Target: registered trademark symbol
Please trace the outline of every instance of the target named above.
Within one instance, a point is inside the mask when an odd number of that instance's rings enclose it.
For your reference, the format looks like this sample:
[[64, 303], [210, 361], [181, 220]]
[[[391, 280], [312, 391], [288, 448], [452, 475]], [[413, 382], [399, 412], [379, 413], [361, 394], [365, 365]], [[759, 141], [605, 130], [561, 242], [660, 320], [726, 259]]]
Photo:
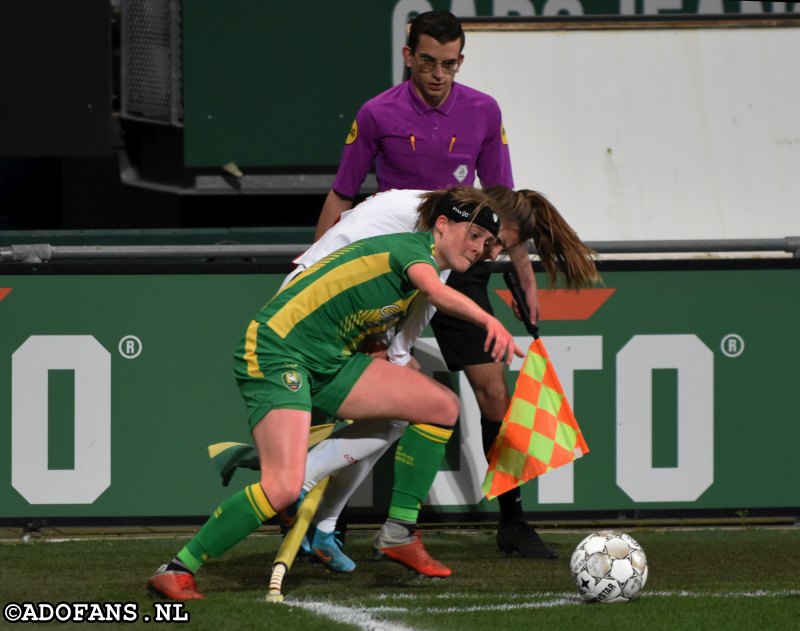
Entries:
[[722, 353], [729, 358], [734, 358], [740, 356], [744, 350], [745, 344], [741, 336], [734, 334], [727, 334], [722, 339], [720, 346]]
[[142, 343], [137, 336], [127, 335], [121, 339], [118, 345], [118, 348], [120, 355], [127, 359], [133, 359], [139, 356], [142, 351]]

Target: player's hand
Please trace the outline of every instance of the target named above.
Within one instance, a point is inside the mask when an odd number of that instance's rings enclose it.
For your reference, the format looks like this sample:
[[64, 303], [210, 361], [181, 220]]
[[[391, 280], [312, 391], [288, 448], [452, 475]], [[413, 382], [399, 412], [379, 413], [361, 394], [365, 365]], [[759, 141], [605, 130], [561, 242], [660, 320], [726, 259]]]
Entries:
[[515, 343], [512, 334], [495, 318], [491, 318], [486, 326], [487, 330], [487, 335], [484, 347], [484, 351], [489, 352], [494, 362], [499, 362], [504, 360], [507, 365], [511, 364], [514, 355], [520, 357], [524, 357], [524, 353]]
[[[538, 291], [534, 290], [525, 291], [525, 298], [528, 310], [531, 315], [531, 324], [538, 325], [540, 317], [540, 305]], [[521, 316], [516, 316], [522, 320]]]
[[519, 304], [516, 300], [512, 298], [511, 303], [511, 307], [513, 312], [515, 316], [518, 320], [522, 320], [522, 315], [519, 308]]
[[[511, 303], [511, 307], [513, 312], [515, 316], [518, 320], [523, 321], [523, 315], [519, 308], [519, 304], [516, 300], [512, 298]], [[537, 299], [535, 306], [535, 311], [530, 311], [533, 315], [531, 324], [537, 325], [540, 316], [539, 311], [539, 304]]]

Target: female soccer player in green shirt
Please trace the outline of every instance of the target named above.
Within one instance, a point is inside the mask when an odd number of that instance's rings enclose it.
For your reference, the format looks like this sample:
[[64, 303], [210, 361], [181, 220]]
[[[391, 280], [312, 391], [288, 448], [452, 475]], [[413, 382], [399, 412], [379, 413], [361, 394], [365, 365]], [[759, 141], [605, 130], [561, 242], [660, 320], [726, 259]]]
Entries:
[[173, 600], [201, 599], [193, 575], [207, 559], [221, 555], [298, 497], [303, 481], [312, 405], [345, 419], [399, 419], [451, 428], [459, 415], [459, 400], [452, 391], [423, 374], [356, 351], [363, 339], [393, 327], [404, 315], [413, 297], [420, 292], [438, 309], [473, 322], [486, 330], [485, 346], [495, 361], [510, 363], [513, 355], [524, 356], [504, 326], [470, 299], [440, 282], [439, 272], [446, 269], [463, 271], [483, 258], [499, 232], [500, 223], [483, 194], [476, 190], [471, 198], [457, 202], [445, 194], [427, 218], [426, 232], [395, 234], [358, 241], [331, 254], [301, 274], [274, 296], [253, 318], [236, 353], [234, 371], [248, 409], [252, 434], [261, 464], [261, 478], [221, 504], [197, 534], [170, 563], [163, 566], [148, 581], [149, 589]]

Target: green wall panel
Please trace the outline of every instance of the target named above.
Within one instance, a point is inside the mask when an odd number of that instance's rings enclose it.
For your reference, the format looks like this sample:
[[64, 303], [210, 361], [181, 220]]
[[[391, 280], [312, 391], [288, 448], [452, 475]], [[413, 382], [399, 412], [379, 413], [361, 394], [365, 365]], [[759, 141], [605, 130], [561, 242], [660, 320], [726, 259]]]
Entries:
[[[190, 167], [217, 167], [232, 161], [241, 167], [320, 168], [334, 170], [351, 123], [360, 104], [395, 83], [402, 66], [397, 28], [410, 15], [429, 8], [451, 10], [460, 17], [509, 17], [655, 16], [670, 17], [717, 11], [719, 6], [726, 15], [799, 12], [798, 3], [685, 0], [677, 10], [675, 4], [646, 0], [524, 0], [507, 4], [490, 0], [304, 0], [296, 3], [258, 0], [199, 0], [183, 3], [184, 164]], [[465, 52], [469, 64], [469, 37]]]
[[[78, 275], [0, 274], [0, 518], [73, 517], [157, 517], [205, 515], [228, 495], [208, 459], [207, 446], [218, 441], [248, 441], [245, 410], [232, 377], [232, 353], [250, 317], [279, 285], [280, 274], [140, 273], [141, 266], [126, 274], [85, 273]], [[791, 262], [776, 269], [708, 269], [701, 264], [685, 269], [607, 271], [604, 276], [608, 299], [586, 319], [545, 319], [541, 332], [563, 383], [572, 382], [572, 405], [592, 451], [574, 464], [569, 493], [542, 498], [543, 479], [524, 486], [525, 509], [563, 512], [662, 509], [711, 509], [786, 508], [800, 506], [794, 450], [800, 438], [800, 409], [797, 405], [800, 287], [800, 265]], [[383, 464], [374, 477], [370, 497], [356, 510], [380, 509], [388, 493], [390, 467]], [[494, 511], [497, 504], [471, 500], [454, 503], [439, 499], [434, 511]], [[498, 295], [495, 310], [526, 346], [525, 332]], [[448, 475], [465, 468], [468, 458], [463, 449], [449, 452]], [[475, 413], [465, 408], [461, 423], [474, 434]], [[254, 476], [238, 472], [231, 488], [239, 487]], [[502, 280], [495, 274], [492, 289], [502, 290]], [[468, 497], [475, 487], [462, 489]]]

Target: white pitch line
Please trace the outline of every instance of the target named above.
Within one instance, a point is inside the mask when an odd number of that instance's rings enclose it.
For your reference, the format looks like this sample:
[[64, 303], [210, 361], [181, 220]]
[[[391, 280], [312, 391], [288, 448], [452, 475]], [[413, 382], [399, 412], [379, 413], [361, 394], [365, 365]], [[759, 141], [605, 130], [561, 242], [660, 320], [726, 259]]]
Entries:
[[[364, 605], [356, 606], [345, 606], [323, 601], [297, 600], [286, 600], [285, 605], [302, 608], [335, 621], [354, 625], [365, 631], [417, 631], [412, 627], [395, 622], [382, 620], [377, 616], [388, 613], [403, 614], [419, 616], [438, 614], [510, 611], [581, 605], [582, 601], [576, 594], [568, 593], [541, 593], [498, 595], [498, 598], [511, 598], [519, 601], [514, 603], [491, 604], [456, 607], [458, 606], [388, 606], [384, 604], [373, 606]], [[667, 598], [671, 597], [692, 598], [778, 598], [800, 596], [800, 590], [782, 590], [776, 591], [756, 590], [743, 592], [644, 591], [639, 598]], [[386, 602], [417, 599], [419, 595], [403, 594], [381, 594], [376, 600]], [[434, 600], [451, 600], [474, 597], [474, 594], [461, 594], [450, 592], [434, 596]], [[540, 600], [523, 601], [538, 596]]]
[[[544, 591], [538, 592], [532, 591], [530, 592], [520, 592], [500, 593], [488, 596], [484, 595], [481, 597], [500, 599], [504, 601], [511, 600], [530, 600], [536, 598], [544, 599], [549, 598], [568, 598], [578, 593], [574, 592], [566, 592]], [[439, 592], [437, 593], [425, 596], [425, 600], [461, 600], [475, 596], [466, 593], [450, 592]], [[385, 593], [377, 595], [373, 598], [380, 601], [401, 600], [412, 600], [416, 601], [421, 598], [419, 594], [413, 594], [400, 592], [391, 594]]]
[[758, 590], [738, 592], [692, 592], [684, 590], [676, 591], [643, 591], [640, 598], [665, 597], [712, 598], [718, 598], [722, 599], [731, 598], [781, 598], [789, 596], [793, 597], [800, 596], [800, 590], [789, 589], [773, 591], [767, 590]]
[[512, 604], [511, 603], [498, 605], [480, 605], [461, 607], [439, 607], [433, 608], [429, 607], [409, 610], [427, 614], [458, 613], [466, 613], [490, 611], [495, 611], [504, 612], [516, 610], [546, 608], [560, 606], [580, 604], [582, 602], [579, 597], [570, 597], [544, 601], [537, 601]]
[[334, 621], [357, 626], [364, 631], [416, 631], [413, 627], [374, 618], [369, 612], [380, 610], [384, 611], [403, 612], [408, 611], [404, 608], [376, 608], [346, 607], [327, 602], [300, 600], [288, 600], [283, 603], [292, 607], [298, 607], [328, 618]]

